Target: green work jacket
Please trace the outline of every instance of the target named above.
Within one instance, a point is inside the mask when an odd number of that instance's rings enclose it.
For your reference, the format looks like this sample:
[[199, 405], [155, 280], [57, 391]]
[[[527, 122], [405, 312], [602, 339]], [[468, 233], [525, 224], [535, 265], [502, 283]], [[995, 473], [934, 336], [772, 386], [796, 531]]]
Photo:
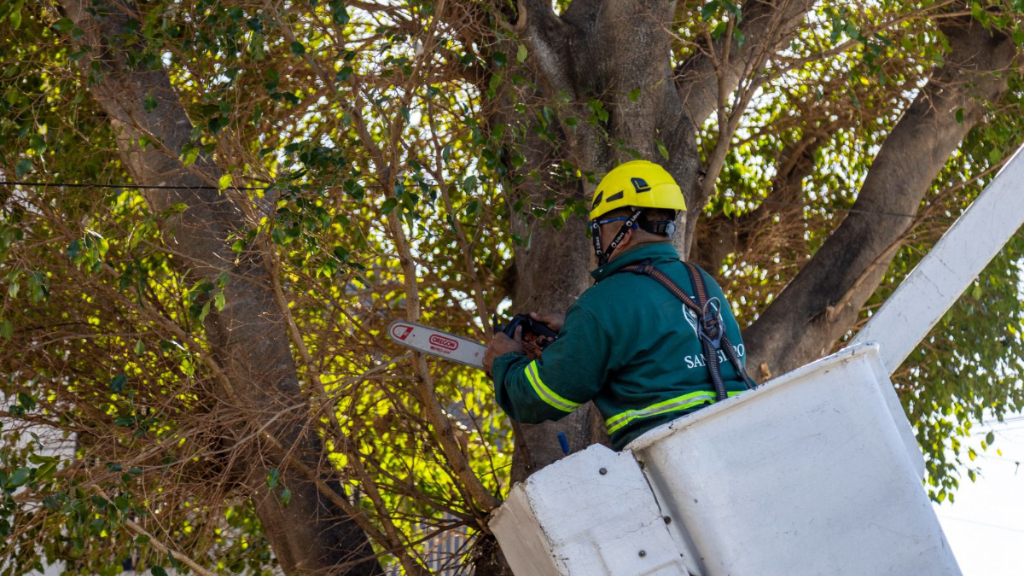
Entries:
[[[508, 353], [494, 360], [493, 371], [497, 402], [513, 420], [528, 424], [561, 418], [592, 399], [603, 416], [614, 449], [619, 450], [647, 430], [715, 402], [714, 390], [697, 332], [697, 317], [653, 278], [628, 272], [615, 273], [623, 267], [646, 260], [653, 264], [692, 297], [695, 291], [675, 249], [669, 243], [654, 243], [631, 249], [591, 273], [597, 283], [583, 293], [568, 311], [558, 339], [545, 349], [541, 358], [533, 361], [519, 353]], [[745, 352], [738, 325], [719, 285], [702, 270], [709, 297], [718, 297], [726, 333], [745, 363]], [[730, 397], [748, 388], [721, 351], [719, 355], [721, 372]]]

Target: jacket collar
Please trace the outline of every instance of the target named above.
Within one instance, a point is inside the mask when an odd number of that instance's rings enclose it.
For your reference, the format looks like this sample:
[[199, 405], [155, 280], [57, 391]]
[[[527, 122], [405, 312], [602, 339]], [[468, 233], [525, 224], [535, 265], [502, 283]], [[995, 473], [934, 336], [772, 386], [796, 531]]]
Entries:
[[626, 251], [603, 266], [599, 267], [590, 273], [597, 283], [615, 273], [623, 267], [646, 260], [654, 264], [677, 261], [679, 260], [679, 256], [673, 245], [667, 242], [655, 242], [657, 243], [644, 244]]

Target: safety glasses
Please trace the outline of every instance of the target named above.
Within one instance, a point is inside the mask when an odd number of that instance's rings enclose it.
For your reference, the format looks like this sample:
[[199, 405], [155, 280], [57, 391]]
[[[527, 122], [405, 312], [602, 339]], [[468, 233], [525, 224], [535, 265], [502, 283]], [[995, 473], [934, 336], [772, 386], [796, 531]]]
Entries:
[[620, 221], [627, 221], [631, 219], [628, 217], [621, 216], [619, 217], [615, 217], [601, 220], [591, 221], [589, 225], [592, 226], [596, 223], [598, 225], [602, 225], [613, 222]]

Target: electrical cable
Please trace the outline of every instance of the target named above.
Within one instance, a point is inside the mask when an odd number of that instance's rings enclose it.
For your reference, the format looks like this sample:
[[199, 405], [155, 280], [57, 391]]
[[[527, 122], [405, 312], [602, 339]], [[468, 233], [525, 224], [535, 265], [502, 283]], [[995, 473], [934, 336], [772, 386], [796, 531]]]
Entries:
[[[14, 185], [30, 187], [45, 188], [59, 187], [74, 188], [126, 189], [167, 189], [171, 190], [178, 189], [201, 190], [221, 190], [217, 187], [208, 185], [192, 186], [156, 185], [120, 184], [69, 183], [49, 183], [14, 181], [0, 181], [0, 185]], [[246, 187], [242, 188], [230, 186], [225, 189], [244, 190], [266, 190], [271, 187]]]
[[[18, 186], [42, 188], [55, 188], [59, 187], [74, 188], [127, 189], [178, 190], [182, 189], [197, 190], [221, 190], [217, 187], [208, 185], [192, 186], [156, 185], [121, 184], [77, 183], [66, 183], [58, 182], [54, 183], [15, 181], [0, 181], [0, 185], [9, 186]], [[852, 208], [839, 208], [819, 207], [808, 204], [770, 200], [766, 199], [758, 200], [750, 199], [751, 202], [799, 207], [832, 212], [841, 212], [871, 214], [910, 218], [916, 218], [918, 214], [903, 213]], [[260, 187], [238, 187], [230, 186], [225, 189], [245, 191], [250, 190], [256, 191], [269, 190], [272, 186]]]
[[963, 522], [979, 525], [1002, 530], [1024, 533], [1024, 529], [987, 523], [978, 521], [955, 517], [942, 514], [937, 515], [941, 518]]

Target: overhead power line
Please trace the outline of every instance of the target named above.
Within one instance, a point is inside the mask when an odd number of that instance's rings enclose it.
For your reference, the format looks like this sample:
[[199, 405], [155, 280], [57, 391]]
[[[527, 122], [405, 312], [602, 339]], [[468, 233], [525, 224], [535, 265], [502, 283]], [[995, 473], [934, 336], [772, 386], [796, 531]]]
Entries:
[[[195, 190], [221, 190], [217, 187], [207, 185], [191, 186], [157, 185], [123, 184], [75, 183], [52, 182], [0, 181], [0, 185], [32, 187], [41, 188], [89, 188], [112, 189], [131, 189], [178, 190], [182, 189]], [[778, 201], [766, 199], [758, 200], [752, 199], [748, 202], [799, 207], [832, 212], [842, 212], [871, 214], [910, 218], [917, 218], [917, 214], [850, 208], [828, 207], [792, 202]], [[230, 186], [224, 189], [244, 191], [249, 190], [255, 191], [270, 190], [272, 186], [256, 187], [240, 187]]]
[[[71, 183], [64, 183], [60, 182], [54, 183], [31, 182], [17, 181], [0, 181], [0, 185], [15, 185], [28, 187], [45, 188], [57, 188], [61, 187], [70, 188], [89, 188], [112, 189], [168, 189], [211, 190], [220, 190], [219, 187], [206, 185], [192, 186], [158, 185], [120, 184]], [[238, 187], [230, 186], [225, 189], [244, 190], [266, 190], [271, 187]]]
[[1000, 525], [979, 521], [939, 514], [938, 516], [945, 519], [968, 523], [1006, 531], [1024, 533], [1024, 529], [1008, 526]]

